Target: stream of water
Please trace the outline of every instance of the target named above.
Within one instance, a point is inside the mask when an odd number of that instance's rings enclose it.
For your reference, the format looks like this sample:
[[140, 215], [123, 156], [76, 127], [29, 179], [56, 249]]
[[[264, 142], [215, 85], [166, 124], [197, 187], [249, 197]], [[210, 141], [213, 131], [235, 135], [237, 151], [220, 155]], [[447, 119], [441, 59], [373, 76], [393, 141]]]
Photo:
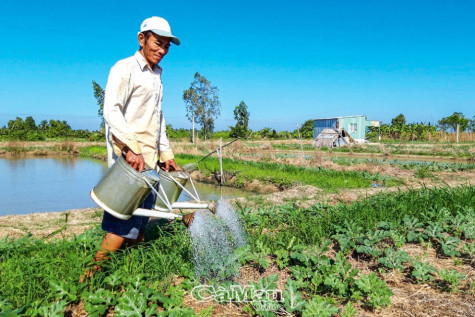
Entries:
[[239, 260], [234, 254], [234, 250], [247, 245], [245, 234], [242, 228], [240, 218], [230, 204], [225, 200], [222, 199], [218, 201], [215, 215], [207, 210], [198, 211], [195, 216], [189, 228], [193, 246], [192, 253], [192, 258], [196, 277], [202, 279], [210, 280], [211, 279], [223, 280], [230, 279], [237, 276], [239, 268]]

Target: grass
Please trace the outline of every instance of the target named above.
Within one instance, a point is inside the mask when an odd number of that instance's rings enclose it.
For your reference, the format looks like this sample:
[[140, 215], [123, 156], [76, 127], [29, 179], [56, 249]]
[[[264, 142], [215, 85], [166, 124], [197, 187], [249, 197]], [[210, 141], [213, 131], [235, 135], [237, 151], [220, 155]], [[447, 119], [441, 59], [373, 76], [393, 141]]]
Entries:
[[79, 156], [81, 157], [100, 158], [106, 158], [107, 156], [107, 148], [104, 146], [85, 146], [87, 147], [82, 147], [78, 149], [79, 151]]
[[82, 142], [72, 140], [58, 141], [38, 145], [36, 142], [23, 142], [13, 141], [9, 142], [4, 146], [0, 147], [0, 150], [16, 155], [22, 153], [30, 153], [36, 155], [53, 155], [62, 154], [77, 155], [78, 153], [82, 157], [87, 157], [103, 159], [107, 157], [107, 150], [105, 146], [82, 146]]
[[[471, 159], [475, 159], [475, 155], [473, 142], [468, 144], [424, 143], [389, 143], [367, 144], [360, 144], [349, 147], [339, 147], [331, 149], [325, 148], [314, 148], [306, 139], [303, 143], [304, 151], [321, 152], [354, 153], [367, 154], [402, 155], [408, 155], [429, 157], [433, 156]], [[34, 141], [35, 146], [28, 146], [12, 140], [0, 149], [12, 153], [28, 152], [38, 150], [50, 151], [52, 152], [66, 152], [73, 153], [77, 149], [82, 155], [87, 156], [89, 151], [93, 151], [92, 157], [97, 157], [104, 158], [105, 146], [87, 147], [82, 150], [81, 142], [73, 140], [63, 140], [56, 146], [43, 146], [37, 147]], [[262, 151], [264, 146], [270, 150], [279, 150], [300, 151], [301, 148], [300, 143], [290, 142], [278, 142], [270, 141], [263, 143], [259, 143], [251, 141], [243, 141], [243, 146], [248, 149], [255, 149], [254, 153]], [[198, 145], [194, 145], [187, 142], [177, 142], [177, 146], [186, 153], [187, 150], [201, 147], [203, 150], [204, 155], [210, 150], [208, 144], [204, 142]], [[103, 149], [104, 153], [99, 149]]]
[[[354, 145], [350, 147], [336, 147], [331, 149], [332, 152], [343, 153], [377, 154], [394, 155], [436, 156], [445, 157], [474, 158], [474, 154], [469, 150], [473, 149], [473, 142], [469, 144], [464, 144], [430, 143], [426, 142], [420, 143], [399, 143], [360, 144]], [[299, 143], [270, 143], [273, 149], [286, 150], [300, 150], [301, 148]], [[305, 151], [330, 151], [325, 147], [317, 149], [310, 144], [304, 144], [303, 147]], [[253, 143], [247, 143], [248, 147]], [[254, 146], [259, 146], [258, 144], [254, 144]]]
[[[363, 188], [368, 187], [374, 181], [382, 181], [387, 186], [395, 185], [400, 183], [397, 179], [367, 172], [345, 171], [337, 171], [329, 169], [319, 168], [307, 168], [284, 164], [246, 161], [241, 161], [229, 159], [223, 159], [223, 169], [228, 173], [235, 174], [234, 186], [240, 187], [244, 186], [246, 182], [250, 182], [256, 179], [263, 182], [273, 184], [281, 188], [287, 188], [296, 184], [302, 184], [311, 185], [328, 190], [335, 190], [341, 188]], [[219, 171], [219, 163], [217, 158], [210, 157], [198, 164], [200, 171], [207, 175]], [[200, 157], [191, 155], [180, 154], [175, 156], [178, 164], [181, 165], [198, 161]]]
[[400, 155], [430, 156], [450, 157], [467, 158], [473, 158], [473, 154], [469, 151], [474, 146], [466, 145], [457, 146], [453, 145], [443, 145], [432, 147], [427, 147], [410, 144], [386, 144], [382, 147], [379, 145], [371, 145], [359, 145], [351, 147], [333, 148], [333, 152], [344, 152], [377, 154]]
[[[370, 236], [385, 234], [374, 244], [365, 247], [376, 248], [408, 233], [407, 219], [418, 219], [425, 225], [442, 226], [438, 235], [425, 239], [442, 245], [449, 240], [440, 233], [452, 232], [468, 244], [475, 234], [470, 229], [474, 224], [475, 186], [456, 188], [423, 189], [391, 194], [382, 194], [348, 205], [317, 205], [304, 209], [289, 205], [252, 210], [243, 206], [240, 210], [244, 227], [248, 234], [250, 247], [240, 251], [242, 260], [257, 267], [269, 267], [268, 258], [273, 258], [281, 268], [288, 267], [291, 277], [287, 282], [286, 289], [293, 289], [296, 293], [305, 293], [308, 302], [301, 299], [302, 307], [318, 306], [322, 296], [327, 299], [325, 309], [337, 312], [330, 304], [339, 303], [342, 307], [349, 299], [375, 309], [389, 305], [390, 292], [385, 283], [374, 274], [356, 276], [357, 270], [342, 276], [339, 271], [349, 272], [350, 267], [342, 252], [349, 256], [356, 251], [359, 243]], [[90, 283], [78, 284], [78, 277], [86, 269], [104, 234], [97, 226], [70, 240], [65, 239], [46, 241], [27, 236], [16, 240], [5, 238], [0, 241], [0, 312], [15, 310], [21, 316], [35, 316], [62, 315], [67, 305], [82, 302], [86, 310], [92, 315], [103, 315], [107, 310], [114, 311], [119, 316], [130, 316], [127, 309], [149, 309], [149, 316], [155, 316], [157, 305], [180, 316], [190, 316], [194, 315], [189, 309], [183, 307], [183, 293], [200, 283], [192, 277], [191, 244], [185, 228], [180, 223], [173, 223], [160, 227], [149, 228], [148, 236], [150, 241], [136, 248], [128, 248], [116, 253], [103, 269], [95, 274]], [[326, 247], [320, 245], [333, 236], [340, 249], [334, 260], [322, 255]], [[311, 278], [316, 272], [332, 278], [323, 284]], [[401, 264], [405, 261], [400, 253], [394, 253], [394, 261]], [[429, 273], [422, 272], [420, 278], [426, 283], [431, 283]], [[177, 287], [173, 281], [175, 275], [185, 280]], [[274, 277], [261, 280], [260, 285], [270, 285]], [[245, 306], [261, 316], [266, 314], [255, 311], [255, 306]], [[345, 239], [356, 246], [344, 247]], [[465, 233], [454, 229], [465, 227]], [[413, 262], [415, 267], [422, 266], [417, 262]], [[462, 256], [458, 256], [463, 261], [467, 260]], [[374, 284], [376, 288], [368, 287]]]
[[23, 146], [18, 142], [14, 141], [10, 141], [4, 146], [0, 147], [1, 150], [15, 154], [15, 155], [20, 153], [29, 151], [33, 149], [33, 147], [27, 147]]
[[273, 143], [272, 146], [273, 149], [286, 150], [301, 150], [303, 146], [303, 150], [313, 150], [316, 148], [312, 146], [314, 145], [309, 144], [305, 144], [295, 143], [285, 144], [287, 143]]
[[370, 159], [358, 159], [352, 158], [332, 157], [331, 159], [334, 163], [345, 166], [348, 166], [356, 164], [378, 164], [382, 165], [387, 164], [393, 166], [399, 166], [405, 169], [410, 170], [422, 168], [426, 168], [430, 171], [434, 172], [445, 171], [453, 172], [470, 170], [475, 169], [475, 163], [450, 163], [444, 162], [422, 161], [404, 161], [392, 160]]
[[[84, 272], [103, 238], [103, 232], [98, 227], [94, 227], [71, 240], [62, 239], [49, 242], [29, 236], [16, 240], [5, 238], [0, 241], [0, 303], [2, 298], [8, 298], [16, 307], [20, 307], [28, 303], [38, 305], [55, 299], [51, 286], [51, 282], [75, 286], [77, 292], [81, 293], [89, 288], [99, 289], [104, 286], [106, 274], [96, 274], [89, 285], [82, 285], [78, 283], [79, 276]], [[190, 242], [183, 226], [179, 224], [174, 224], [168, 228], [170, 232], [159, 230], [153, 232], [151, 241], [137, 248], [131, 249], [125, 249], [113, 255], [114, 259], [108, 262], [104, 269], [121, 276], [128, 276], [147, 275], [147, 280], [161, 282], [155, 285], [156, 289], [166, 288], [167, 284], [174, 274], [189, 276], [191, 271], [190, 256]]]

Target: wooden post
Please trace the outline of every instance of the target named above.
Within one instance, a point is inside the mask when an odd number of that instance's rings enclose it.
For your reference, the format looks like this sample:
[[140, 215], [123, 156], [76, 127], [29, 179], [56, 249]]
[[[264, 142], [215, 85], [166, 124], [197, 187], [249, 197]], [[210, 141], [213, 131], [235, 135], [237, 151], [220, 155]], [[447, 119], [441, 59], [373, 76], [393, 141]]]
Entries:
[[458, 145], [459, 141], [459, 138], [460, 124], [457, 124], [456, 133], [456, 142]]
[[220, 172], [221, 175], [220, 180], [220, 185], [223, 185], [224, 181], [223, 165], [222, 162], [223, 152], [223, 147], [222, 138], [220, 138], [219, 153]]
[[299, 136], [301, 151], [302, 159], [304, 162], [305, 156], [304, 158], [304, 153], [302, 141], [299, 128], [299, 124], [297, 124], [298, 138]]

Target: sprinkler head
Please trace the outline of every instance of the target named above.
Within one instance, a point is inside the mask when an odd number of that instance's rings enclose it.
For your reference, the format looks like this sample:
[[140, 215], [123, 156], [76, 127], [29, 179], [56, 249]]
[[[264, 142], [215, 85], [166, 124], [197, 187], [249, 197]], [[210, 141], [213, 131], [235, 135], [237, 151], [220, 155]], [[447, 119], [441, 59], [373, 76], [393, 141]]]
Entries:
[[209, 203], [208, 208], [214, 215], [216, 212], [217, 207], [217, 203], [215, 202], [211, 202], [212, 203]]
[[184, 224], [187, 228], [189, 228], [192, 222], [195, 215], [194, 211], [193, 213], [190, 213], [183, 216], [182, 219], [181, 219]]

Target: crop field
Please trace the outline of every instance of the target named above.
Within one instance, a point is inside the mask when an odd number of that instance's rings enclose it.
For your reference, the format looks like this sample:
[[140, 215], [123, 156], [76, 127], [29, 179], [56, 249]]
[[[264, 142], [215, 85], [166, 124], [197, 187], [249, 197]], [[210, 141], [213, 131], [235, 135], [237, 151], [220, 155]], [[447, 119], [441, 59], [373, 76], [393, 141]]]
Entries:
[[[253, 209], [243, 206], [238, 209], [248, 240], [248, 246], [235, 250], [237, 277], [225, 279], [208, 279], [194, 276], [191, 260], [191, 241], [186, 229], [180, 224], [169, 223], [149, 228], [148, 242], [135, 248], [125, 248], [116, 254], [88, 283], [80, 284], [77, 279], [84, 271], [103, 234], [97, 226], [71, 239], [43, 240], [28, 236], [14, 240], [5, 237], [0, 244], [0, 308], [4, 314], [30, 316], [54, 316], [62, 314], [98, 316], [113, 313], [119, 316], [175, 316], [248, 315], [271, 316], [278, 315], [311, 316], [390, 316], [402, 311], [423, 311], [440, 301], [438, 310], [432, 310], [432, 316], [470, 316], [474, 310], [475, 274], [474, 266], [475, 254], [475, 187], [467, 186], [453, 189], [431, 189], [411, 190], [390, 195], [382, 194], [351, 204], [317, 205], [304, 209], [289, 205]], [[255, 297], [243, 302], [229, 297], [230, 292], [220, 292], [212, 301], [200, 302], [192, 290], [203, 284], [228, 291], [240, 283], [271, 292], [282, 289], [282, 297]], [[399, 298], [410, 289], [425, 297]]]
[[[228, 263], [208, 274], [195, 272], [195, 248], [191, 233], [180, 222], [152, 220], [146, 232], [146, 242], [135, 246], [124, 246], [89, 279], [80, 284], [79, 277], [96, 264], [92, 260], [104, 234], [100, 227], [100, 210], [89, 210], [83, 217], [84, 226], [67, 235], [68, 216], [54, 218], [48, 234], [0, 237], [0, 316], [304, 316], [475, 316], [475, 172], [473, 145], [429, 144], [399, 144], [365, 145], [349, 149], [347, 155], [335, 156], [325, 151], [313, 149], [309, 143], [304, 144], [303, 154], [298, 141], [251, 141], [236, 143], [225, 149], [223, 158], [224, 180], [220, 179], [220, 165], [215, 154], [198, 164], [192, 176], [195, 180], [218, 183], [255, 191], [232, 202], [246, 236], [247, 244], [233, 250]], [[218, 146], [216, 141], [194, 145], [184, 142], [174, 144], [177, 164], [195, 163]], [[102, 144], [46, 144], [48, 152], [104, 159], [106, 152]], [[15, 144], [15, 155], [46, 155], [44, 148]], [[455, 161], [418, 160], [417, 157], [445, 156], [439, 153], [451, 153], [446, 156]], [[386, 154], [393, 151], [408, 155], [408, 159], [388, 158]], [[365, 157], [351, 157], [352, 153], [369, 155]], [[43, 219], [42, 227], [49, 227]]]
[[326, 152], [345, 153], [366, 154], [401, 155], [439, 157], [449, 157], [471, 159], [475, 159], [475, 146], [473, 142], [462, 143], [458, 144], [452, 143], [422, 143], [418, 142], [396, 143], [378, 143], [358, 144], [347, 147], [339, 147], [331, 149], [325, 148], [314, 148], [312, 145], [313, 141], [306, 140], [302, 141], [249, 141], [243, 142], [243, 147], [247, 149], [266, 151], [275, 150], [299, 151], [303, 149], [306, 152]]
[[[241, 187], [250, 182], [256, 180], [266, 183], [270, 183], [281, 189], [285, 189], [297, 184], [304, 184], [311, 185], [329, 190], [341, 188], [357, 188], [368, 187], [373, 181], [379, 181], [385, 184], [401, 184], [394, 178], [365, 172], [349, 171], [348, 172], [322, 168], [303, 167], [276, 163], [245, 161], [229, 159], [223, 159], [223, 167], [224, 165], [229, 179], [235, 187]], [[204, 161], [199, 164], [199, 170], [206, 176], [219, 172], [219, 162], [215, 157]], [[176, 161], [181, 165], [192, 163], [198, 161], [200, 157], [192, 155], [179, 154]]]
[[[332, 149], [333, 153], [328, 153], [322, 149], [305, 150], [305, 147], [311, 147], [310, 143], [304, 144], [304, 151], [298, 150], [300, 143], [296, 141], [290, 143], [282, 141], [268, 142], [247, 141], [233, 144], [224, 150], [224, 161], [225, 182], [227, 186], [245, 187], [256, 182], [262, 183], [262, 187], [271, 184], [281, 191], [296, 185], [311, 185], [326, 191], [349, 193], [358, 188], [379, 187], [407, 187], [459, 185], [471, 183], [475, 176], [473, 156], [475, 145], [427, 144], [397, 145], [391, 144], [365, 145], [341, 149], [341, 151], [356, 151], [347, 153], [337, 152], [338, 148]], [[192, 146], [180, 144], [176, 145], [177, 153], [187, 153], [177, 155], [178, 162], [188, 163], [197, 161], [204, 155], [219, 147], [215, 141]], [[387, 148], [398, 146], [408, 153], [410, 147], [431, 149], [440, 147], [453, 156], [407, 155], [387, 155]], [[214, 155], [200, 163], [201, 180], [216, 181], [219, 168], [217, 157]], [[459, 153], [467, 153], [467, 157], [461, 158]], [[275, 150], [274, 147], [289, 148]]]

